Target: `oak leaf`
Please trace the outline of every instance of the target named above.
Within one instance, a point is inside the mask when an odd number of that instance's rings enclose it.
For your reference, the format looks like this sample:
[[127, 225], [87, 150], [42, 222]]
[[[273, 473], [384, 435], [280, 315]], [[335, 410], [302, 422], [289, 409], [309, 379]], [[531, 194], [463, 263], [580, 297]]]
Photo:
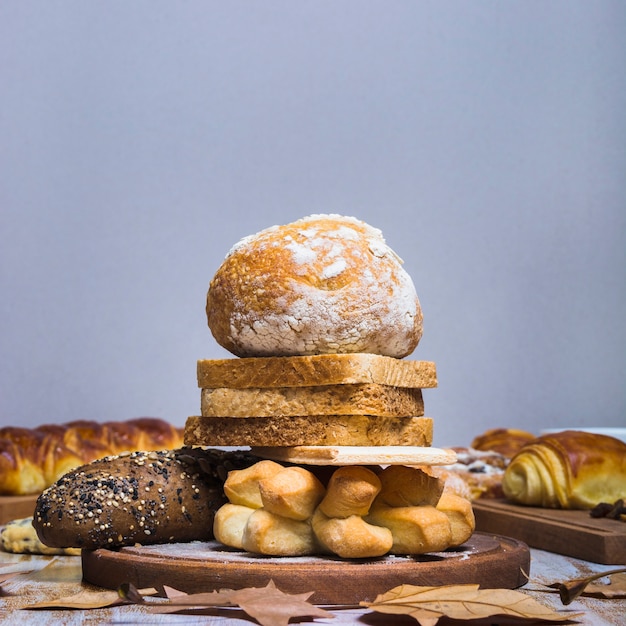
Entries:
[[249, 616], [255, 619], [263, 626], [287, 626], [291, 618], [302, 617], [334, 617], [332, 614], [307, 602], [313, 591], [299, 594], [287, 594], [278, 589], [271, 579], [266, 587], [260, 588], [253, 587], [236, 590], [225, 589], [206, 593], [188, 594], [168, 587], [164, 587], [169, 603], [152, 607], [152, 612], [169, 613], [190, 610], [195, 610], [211, 607], [237, 606]]
[[529, 596], [515, 590], [503, 589], [479, 589], [478, 585], [466, 584], [464, 585], [448, 585], [433, 587], [425, 586], [403, 585], [396, 587], [385, 593], [380, 595], [372, 602], [364, 602], [360, 604], [380, 613], [406, 615], [413, 617], [422, 626], [433, 626], [443, 617], [461, 620], [472, 620], [498, 616], [514, 617], [518, 620], [534, 621], [538, 620], [553, 621], [567, 621], [580, 614], [560, 614], [539, 603]]

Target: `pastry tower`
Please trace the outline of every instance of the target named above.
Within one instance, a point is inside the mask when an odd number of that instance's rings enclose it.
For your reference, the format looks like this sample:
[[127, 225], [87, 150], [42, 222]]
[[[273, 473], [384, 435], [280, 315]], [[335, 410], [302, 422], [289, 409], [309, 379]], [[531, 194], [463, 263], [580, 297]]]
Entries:
[[[272, 493], [263, 500], [234, 500], [237, 506], [271, 511], [279, 521], [284, 511], [269, 503], [291, 498], [306, 501], [311, 510], [297, 521], [305, 524], [297, 532], [304, 532], [322, 516], [327, 527], [328, 517], [318, 510], [343, 510], [340, 535], [358, 535], [361, 531], [349, 524], [402, 525], [406, 522], [386, 522], [389, 512], [380, 513], [380, 501], [406, 498], [411, 502], [395, 502], [392, 518], [401, 510], [426, 505], [435, 510], [444, 487], [417, 467], [455, 462], [455, 452], [432, 447], [433, 419], [425, 416], [422, 390], [437, 387], [436, 367], [432, 362], [405, 359], [417, 345], [422, 333], [422, 314], [412, 281], [401, 267], [402, 261], [387, 246], [379, 231], [358, 220], [336, 215], [314, 215], [284, 226], [271, 227], [234, 245], [213, 279], [207, 297], [207, 318], [213, 337], [235, 357], [197, 361], [197, 380], [200, 391], [200, 415], [187, 418], [184, 444], [196, 446], [247, 446], [275, 472], [285, 463], [340, 469], [341, 485], [349, 484], [348, 500], [367, 483], [377, 484], [367, 502], [352, 508], [328, 502], [331, 494], [340, 493], [339, 478], [321, 486], [316, 483], [307, 493]], [[438, 550], [464, 542], [474, 530], [470, 504], [456, 503], [464, 510], [437, 514], [451, 520], [460, 516], [465, 519], [463, 533], [435, 543]], [[394, 474], [393, 482], [406, 483], [407, 494], [390, 498], [384, 467], [403, 467], [402, 476]], [[348, 548], [346, 554], [315, 539], [297, 554], [320, 550], [346, 556], [355, 556]], [[241, 536], [251, 512], [229, 510], [230, 522]], [[394, 543], [376, 554], [356, 550], [356, 556], [376, 556], [389, 552], [417, 552]], [[263, 544], [248, 541], [244, 549], [284, 555], [283, 548], [265, 549]], [[258, 493], [258, 483], [268, 491], [268, 476], [252, 472], [249, 480]], [[363, 477], [366, 465], [380, 468], [379, 476]], [[423, 497], [414, 493], [417, 483], [429, 484]], [[280, 531], [288, 535], [292, 526], [279, 524]], [[241, 541], [226, 539], [230, 546], [242, 547]], [[216, 528], [216, 537], [233, 534]], [[283, 483], [300, 480], [286, 475]], [[224, 488], [229, 496], [229, 481]]]

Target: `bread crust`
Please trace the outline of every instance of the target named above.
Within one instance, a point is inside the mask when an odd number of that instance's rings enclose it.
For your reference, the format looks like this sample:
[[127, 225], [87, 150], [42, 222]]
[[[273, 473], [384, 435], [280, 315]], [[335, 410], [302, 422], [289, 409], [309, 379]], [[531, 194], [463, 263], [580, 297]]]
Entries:
[[452, 531], [449, 519], [445, 513], [430, 505], [395, 507], [383, 506], [375, 506], [365, 518], [368, 523], [389, 528], [393, 537], [393, 544], [391, 551], [395, 554], [420, 554], [445, 550], [453, 545], [452, 540]]
[[328, 484], [327, 491], [323, 499], [319, 504], [320, 511], [329, 518], [346, 518], [352, 516], [363, 516], [368, 513], [374, 500], [381, 490], [381, 481], [374, 471], [366, 467], [360, 466], [344, 466], [336, 470], [332, 475]]
[[249, 465], [259, 460], [244, 454], [184, 448], [176, 450], [128, 453], [96, 460], [67, 474], [41, 494], [36, 503], [33, 524], [42, 543], [50, 547], [91, 549], [129, 545], [208, 540], [213, 537], [213, 520], [215, 512], [226, 500], [223, 490], [223, 477], [229, 468]]
[[389, 465], [382, 470], [378, 477], [381, 483], [381, 489], [376, 502], [395, 507], [418, 506], [427, 504], [435, 507], [444, 491], [444, 481], [421, 468], [398, 465]]
[[303, 355], [364, 352], [402, 358], [413, 352], [422, 335], [422, 312], [412, 279], [402, 267], [402, 261], [387, 245], [380, 231], [354, 218], [335, 215], [313, 215], [287, 225], [275, 226], [243, 239], [232, 248], [212, 279], [207, 296], [206, 310], [208, 325], [217, 343], [239, 357]]

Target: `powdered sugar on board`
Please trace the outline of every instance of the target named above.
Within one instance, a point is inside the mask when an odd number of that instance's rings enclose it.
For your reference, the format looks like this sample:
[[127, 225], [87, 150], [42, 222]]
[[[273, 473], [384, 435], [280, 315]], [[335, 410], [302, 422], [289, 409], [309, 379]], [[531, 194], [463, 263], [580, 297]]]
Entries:
[[454, 450], [431, 447], [403, 446], [297, 446], [293, 447], [252, 447], [251, 451], [254, 455], [272, 460], [311, 465], [445, 465], [456, 463], [457, 457]]
[[[252, 553], [227, 547], [216, 541], [203, 542], [195, 541], [186, 543], [159, 544], [144, 546], [124, 547], [121, 552], [146, 557], [207, 562], [219, 562], [238, 563], [244, 565], [260, 564], [265, 565], [273, 564], [288, 565], [342, 563], [358, 562], [362, 565], [366, 560], [350, 560], [331, 555], [283, 556], [275, 556]], [[409, 562], [417, 563], [435, 558], [442, 559], [466, 559], [479, 550], [470, 542], [460, 547], [440, 552], [431, 552], [424, 555], [395, 555], [391, 554], [380, 557], [374, 557], [367, 560], [379, 565], [386, 563]]]

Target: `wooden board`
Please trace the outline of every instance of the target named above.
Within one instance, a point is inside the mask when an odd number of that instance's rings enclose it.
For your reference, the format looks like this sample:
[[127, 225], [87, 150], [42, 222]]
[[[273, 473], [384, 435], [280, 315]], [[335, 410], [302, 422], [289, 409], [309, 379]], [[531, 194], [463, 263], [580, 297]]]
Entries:
[[431, 447], [407, 446], [295, 446], [291, 447], [252, 447], [250, 451], [258, 457], [279, 461], [311, 465], [448, 465], [456, 462], [457, 458], [456, 453], [451, 449], [446, 449]]
[[458, 548], [416, 557], [391, 556], [374, 559], [343, 560], [329, 557], [270, 557], [227, 549], [215, 542], [197, 542], [148, 546], [127, 547], [116, 550], [82, 551], [83, 580], [98, 586], [112, 589], [127, 581], [138, 587], [158, 587], [164, 584], [189, 593], [197, 593], [225, 588], [264, 587], [271, 579], [281, 591], [289, 593], [314, 592], [310, 601], [319, 604], [349, 604], [374, 600], [377, 595], [401, 584], [430, 585], [476, 583], [486, 588], [516, 588], [527, 583], [530, 569], [530, 551], [524, 543], [510, 538], [475, 533], [466, 544]]
[[473, 503], [477, 531], [491, 532], [516, 538], [526, 543], [531, 547], [549, 551], [597, 563], [608, 564], [626, 564], [626, 522], [602, 518], [592, 518], [587, 511], [557, 510], [511, 504], [503, 500], [478, 500]]
[[38, 495], [28, 495], [26, 496], [0, 496], [0, 524], [5, 524], [10, 521], [27, 517], [31, 517], [33, 514]]

